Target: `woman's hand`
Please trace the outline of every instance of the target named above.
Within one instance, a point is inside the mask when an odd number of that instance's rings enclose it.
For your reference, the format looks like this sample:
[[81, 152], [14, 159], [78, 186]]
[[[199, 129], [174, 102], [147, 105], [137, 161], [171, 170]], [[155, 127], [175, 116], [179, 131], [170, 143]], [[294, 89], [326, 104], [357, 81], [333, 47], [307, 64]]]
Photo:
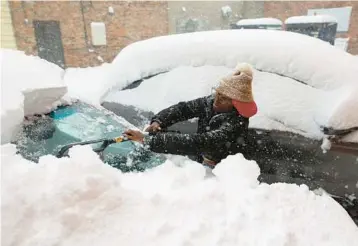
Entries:
[[133, 141], [139, 142], [142, 143], [144, 142], [144, 134], [139, 131], [128, 129], [130, 130], [128, 130], [124, 132], [124, 136], [125, 136], [129, 139]]
[[144, 130], [147, 132], [157, 132], [162, 130], [158, 122], [154, 122]]

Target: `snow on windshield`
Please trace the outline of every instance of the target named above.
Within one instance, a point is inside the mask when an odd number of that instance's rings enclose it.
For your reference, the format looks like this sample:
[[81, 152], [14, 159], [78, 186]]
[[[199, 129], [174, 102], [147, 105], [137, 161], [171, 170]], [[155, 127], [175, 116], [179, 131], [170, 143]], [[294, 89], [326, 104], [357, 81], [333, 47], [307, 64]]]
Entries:
[[2, 245], [9, 245], [107, 245], [174, 245], [332, 245], [349, 246], [357, 239], [358, 229], [343, 208], [327, 195], [316, 195], [305, 186], [301, 186], [279, 183], [271, 185], [258, 183], [259, 168], [255, 162], [246, 160], [240, 155], [232, 156], [224, 161], [214, 170], [216, 178], [205, 178], [204, 167], [188, 160], [179, 159], [181, 168], [170, 160], [158, 167], [143, 173], [123, 173], [101, 162], [96, 154], [84, 145], [70, 149], [70, 158], [58, 159], [48, 155], [41, 159], [39, 164], [29, 162], [16, 155], [14, 146], [6, 145], [1, 147], [2, 183]]
[[[344, 88], [327, 91], [315, 88], [289, 78], [270, 73], [254, 70], [253, 86], [254, 96], [259, 108], [259, 113], [250, 120], [250, 127], [265, 129], [275, 129], [295, 132], [313, 138], [322, 138], [323, 134], [320, 127], [325, 126], [340, 129], [348, 128], [358, 126], [358, 116], [351, 113], [356, 110], [358, 113], [358, 104], [357, 91], [352, 91]], [[144, 81], [139, 87], [130, 90], [116, 91], [108, 95], [104, 100], [110, 102], [115, 102], [127, 105], [133, 105], [141, 109], [151, 111], [156, 113], [165, 108], [182, 101], [191, 100], [200, 97], [206, 96], [212, 93], [212, 88], [218, 85], [221, 78], [231, 73], [231, 69], [220, 66], [203, 66], [201, 67], [179, 67], [167, 73], [156, 76]]]

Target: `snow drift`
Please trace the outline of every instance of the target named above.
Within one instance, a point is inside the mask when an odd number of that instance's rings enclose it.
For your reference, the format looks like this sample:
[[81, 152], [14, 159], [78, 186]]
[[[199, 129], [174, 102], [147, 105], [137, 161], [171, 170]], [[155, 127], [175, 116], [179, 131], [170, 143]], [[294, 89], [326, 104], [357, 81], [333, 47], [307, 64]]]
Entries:
[[106, 93], [108, 88], [110, 88], [110, 81], [108, 77], [110, 74], [112, 64], [105, 63], [97, 67], [79, 68], [67, 68], [63, 78], [66, 85], [68, 89], [68, 94], [71, 98], [80, 99], [83, 101], [93, 105], [100, 105], [100, 100], [102, 96]]
[[95, 245], [165, 245], [318, 245], [354, 246], [358, 234], [358, 229], [343, 208], [327, 195], [317, 196], [305, 186], [301, 186], [277, 183], [272, 185], [259, 184], [257, 180], [260, 170], [255, 162], [246, 160], [240, 155], [230, 156], [214, 169], [215, 178], [205, 178], [204, 167], [188, 160], [179, 159], [181, 167], [168, 160], [165, 164], [143, 173], [123, 173], [101, 162], [96, 154], [87, 146], [75, 147], [71, 149], [69, 158], [42, 157], [39, 164], [29, 162], [16, 155], [14, 145], [1, 146], [2, 184], [2, 245]]
[[[259, 104], [259, 114], [253, 120], [253, 125], [259, 125], [271, 129], [286, 129], [316, 138], [322, 138], [323, 134], [320, 130], [321, 126], [342, 129], [358, 126], [358, 115], [353, 113], [358, 111], [358, 61], [355, 56], [342, 51], [327, 43], [318, 39], [296, 33], [270, 30], [225, 30], [173, 35], [153, 38], [131, 44], [121, 51], [112, 63], [112, 68], [107, 85], [108, 97], [103, 96], [102, 101], [113, 101], [151, 108], [156, 112], [159, 107], [164, 108], [175, 102], [209, 94], [208, 87], [216, 83], [222, 75], [227, 74], [229, 70], [223, 71], [223, 67], [232, 68], [239, 62], [248, 62], [256, 69], [255, 76], [255, 97]], [[137, 80], [166, 71], [173, 71], [172, 75], [165, 77], [160, 75], [146, 82], [152, 84], [156, 80], [161, 80], [160, 85], [146, 86], [142, 94], [139, 89], [128, 92], [110, 93], [115, 89], [120, 89]], [[181, 71], [174, 72], [176, 68], [185, 67], [205, 67], [212, 67], [215, 71], [206, 71], [196, 75], [192, 72]], [[165, 98], [149, 96], [163, 94]], [[146, 98], [146, 106], [141, 98]], [[141, 93], [139, 98], [136, 93]]]
[[1, 49], [1, 138], [1, 142], [5, 143], [11, 140], [12, 136], [22, 121], [24, 116], [28, 115], [45, 113], [49, 112], [56, 106], [58, 101], [66, 94], [67, 89], [63, 82], [64, 70], [58, 66], [54, 64], [35, 56], [26, 56], [24, 52], [11, 50]]
[[[254, 70], [253, 89], [255, 99], [258, 105], [259, 113], [250, 120], [250, 127], [264, 129], [276, 129], [284, 131], [289, 131], [301, 134], [308, 137], [322, 139], [324, 134], [321, 130], [321, 125], [338, 129], [343, 129], [358, 126], [358, 116], [352, 112], [358, 112], [358, 91], [353, 91], [344, 87], [330, 91], [326, 91], [312, 87], [289, 78], [270, 73]], [[144, 110], [151, 111], [156, 113], [165, 108], [181, 101], [185, 101], [208, 95], [212, 92], [212, 88], [216, 87], [220, 79], [228, 74], [232, 73], [232, 69], [221, 66], [203, 66], [199, 67], [179, 67], [174, 69], [170, 72], [158, 75], [145, 81], [138, 87], [133, 89], [113, 92], [109, 94], [104, 100], [110, 102], [115, 102], [127, 105], [132, 105]]]

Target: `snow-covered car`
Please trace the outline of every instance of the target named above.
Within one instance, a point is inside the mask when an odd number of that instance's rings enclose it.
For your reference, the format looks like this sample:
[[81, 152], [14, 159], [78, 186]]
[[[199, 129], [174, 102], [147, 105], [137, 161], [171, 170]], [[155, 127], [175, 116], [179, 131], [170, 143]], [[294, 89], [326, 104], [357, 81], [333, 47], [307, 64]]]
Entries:
[[[210, 94], [221, 78], [231, 72], [237, 61], [250, 62], [254, 68], [254, 77], [253, 86], [255, 99], [259, 106], [259, 114], [250, 119], [250, 131], [244, 152], [245, 158], [255, 160], [260, 166], [262, 172], [260, 179], [265, 182], [286, 182], [307, 185], [313, 189], [322, 188], [333, 195], [346, 199], [348, 203], [356, 203], [358, 192], [358, 174], [355, 170], [358, 162], [358, 148], [357, 137], [358, 133], [357, 98], [358, 88], [356, 83], [358, 62], [355, 57], [339, 50], [322, 41], [299, 34], [275, 31], [249, 30], [234, 30], [165, 36], [139, 42], [129, 46], [118, 55], [112, 64], [118, 69], [112, 73], [112, 78], [117, 81], [102, 100], [102, 106], [124, 117], [133, 124], [142, 127], [149, 121], [150, 116], [173, 104]], [[191, 120], [180, 124], [176, 124], [170, 129], [186, 132], [196, 132], [196, 121]], [[144, 111], [146, 116], [143, 122], [137, 120]], [[326, 59], [321, 54], [331, 54]]]

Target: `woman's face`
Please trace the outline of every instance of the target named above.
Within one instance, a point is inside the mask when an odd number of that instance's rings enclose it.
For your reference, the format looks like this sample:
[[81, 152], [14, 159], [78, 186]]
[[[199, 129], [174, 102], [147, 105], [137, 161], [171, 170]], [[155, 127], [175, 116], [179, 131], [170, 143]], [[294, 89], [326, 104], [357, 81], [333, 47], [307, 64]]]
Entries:
[[214, 111], [219, 112], [228, 112], [232, 110], [233, 108], [232, 99], [231, 99], [220, 93], [216, 92], [215, 98], [213, 106]]

